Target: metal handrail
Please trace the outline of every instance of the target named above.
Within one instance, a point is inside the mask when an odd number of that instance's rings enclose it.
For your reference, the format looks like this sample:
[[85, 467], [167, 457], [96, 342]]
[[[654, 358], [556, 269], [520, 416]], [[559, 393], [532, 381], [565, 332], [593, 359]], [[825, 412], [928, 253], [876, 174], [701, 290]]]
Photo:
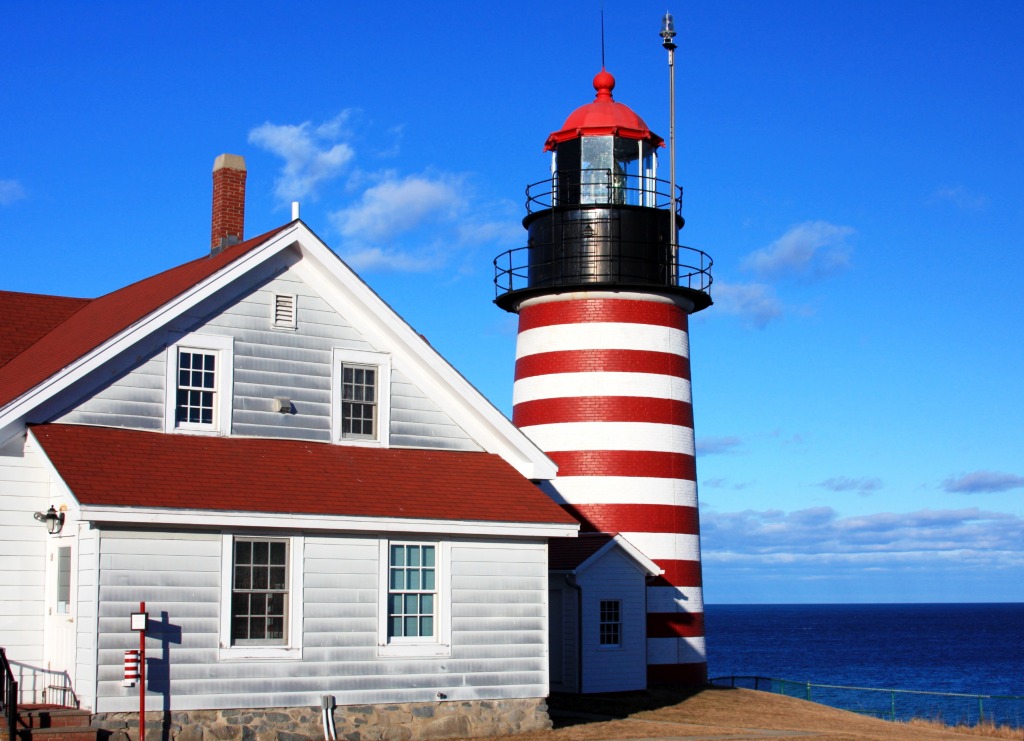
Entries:
[[0, 647], [0, 684], [0, 712], [5, 720], [8, 732], [8, 741], [14, 741], [17, 737], [16, 730], [18, 685], [5, 652], [5, 648]]
[[[511, 249], [497, 256], [493, 261], [495, 272], [494, 282], [497, 296], [528, 287], [530, 269], [561, 266], [565, 260], [559, 258], [546, 262], [530, 262], [530, 250], [536, 250], [549, 245], [533, 245]], [[687, 288], [709, 294], [713, 280], [711, 273], [713, 259], [702, 250], [680, 245], [676, 254], [675, 275], [666, 276], [665, 286]], [[609, 276], [618, 282], [627, 281], [632, 277], [628, 265], [634, 268], [658, 264], [653, 260], [644, 260], [632, 254], [622, 255], [588, 257], [589, 263], [601, 275]], [[564, 277], [567, 284], [578, 284], [579, 276], [568, 275]], [[648, 275], [642, 269], [640, 275]]]
[[[902, 717], [897, 710], [897, 699], [902, 696], [912, 696], [966, 700], [977, 703], [977, 722], [996, 722], [1024, 727], [1024, 696], [959, 693], [850, 686], [807, 682], [751, 675], [731, 675], [708, 679], [711, 686], [723, 686], [726, 682], [731, 687], [736, 687], [738, 681], [753, 685], [753, 689], [786, 695], [787, 686], [802, 693], [804, 699], [856, 712], [866, 713], [894, 721]], [[887, 696], [888, 709], [868, 711], [849, 706], [849, 698], [843, 706], [822, 700], [822, 693], [814, 694], [815, 689], [828, 691], [835, 690], [846, 693], [845, 697], [852, 698], [854, 693], [861, 692]], [[1010, 701], [1017, 710], [1015, 719], [1001, 718], [993, 710], [993, 704], [1001, 701]], [[985, 706], [985, 700], [990, 701], [987, 716]]]
[[[558, 172], [549, 178], [526, 186], [526, 209], [529, 214], [559, 206], [598, 205], [614, 205], [637, 206], [669, 209], [672, 203], [670, 185], [667, 181], [653, 177], [619, 173], [607, 168], [592, 168]], [[677, 186], [676, 213], [681, 214], [683, 190], [681, 186]]]

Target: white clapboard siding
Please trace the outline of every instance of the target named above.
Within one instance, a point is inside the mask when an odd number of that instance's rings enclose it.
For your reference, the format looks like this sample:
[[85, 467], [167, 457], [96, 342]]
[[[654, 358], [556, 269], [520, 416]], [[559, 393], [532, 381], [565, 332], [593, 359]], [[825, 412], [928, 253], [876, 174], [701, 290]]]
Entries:
[[[332, 370], [333, 350], [387, 351], [370, 344], [354, 327], [290, 269], [230, 302], [205, 302], [203, 307], [218, 306], [211, 314], [203, 314], [201, 309], [177, 322], [184, 332], [233, 337], [233, 378], [232, 435], [279, 438], [329, 442], [331, 438]], [[69, 423], [114, 426], [157, 431], [164, 429], [166, 352], [162, 348], [54, 421]], [[397, 446], [479, 451], [480, 447], [416, 386], [397, 363], [392, 367], [390, 444]], [[297, 329], [277, 329], [272, 326], [274, 296], [280, 292], [298, 297]], [[273, 399], [278, 396], [289, 397], [295, 413], [282, 414], [274, 408]]]
[[0, 643], [6, 650], [9, 660], [34, 666], [42, 666], [46, 565], [46, 529], [32, 517], [34, 512], [45, 512], [50, 505], [48, 480], [40, 454], [31, 444], [26, 445], [24, 437], [16, 437], [0, 450], [3, 462], [0, 468], [0, 593], [7, 596], [0, 600]]
[[96, 622], [96, 712], [129, 711], [137, 707], [137, 691], [121, 687], [124, 649], [137, 647], [137, 635], [129, 629], [128, 616], [144, 599], [152, 620], [165, 620], [175, 627], [174, 642], [163, 645], [156, 630], [146, 643], [151, 674], [150, 697], [169, 690], [170, 709], [317, 705], [322, 694], [334, 694], [339, 704], [429, 701], [440, 691], [457, 701], [546, 695], [546, 549], [544, 543], [453, 541], [450, 563], [452, 641], [450, 657], [378, 657], [379, 543], [377, 537], [312, 535], [303, 537], [303, 575], [303, 623], [301, 660], [223, 660], [219, 659], [222, 535], [215, 533], [163, 533], [102, 531], [99, 552], [99, 610]]
[[76, 545], [78, 549], [77, 565], [73, 582], [75, 586], [76, 615], [75, 672], [75, 691], [82, 707], [91, 708], [95, 706], [97, 639], [97, 602], [98, 586], [97, 582], [99, 559], [99, 532], [83, 524], [78, 530]]

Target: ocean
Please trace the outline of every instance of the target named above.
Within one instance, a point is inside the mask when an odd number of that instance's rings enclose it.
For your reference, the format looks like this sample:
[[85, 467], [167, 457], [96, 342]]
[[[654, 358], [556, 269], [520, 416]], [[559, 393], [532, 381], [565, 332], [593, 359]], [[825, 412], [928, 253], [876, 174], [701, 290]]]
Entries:
[[[769, 677], [805, 683], [971, 695], [1024, 696], [1024, 604], [989, 604], [707, 605], [705, 610], [708, 669], [711, 678], [734, 675]], [[879, 715], [895, 707], [896, 717], [929, 716], [949, 722], [977, 722], [978, 700], [960, 700], [947, 705], [926, 695], [837, 692], [813, 687], [808, 690], [816, 701]], [[1024, 701], [984, 700], [979, 711], [986, 717], [1003, 716], [1003, 721], [1021, 725], [1024, 720]], [[804, 689], [786, 684], [786, 693], [804, 697]]]

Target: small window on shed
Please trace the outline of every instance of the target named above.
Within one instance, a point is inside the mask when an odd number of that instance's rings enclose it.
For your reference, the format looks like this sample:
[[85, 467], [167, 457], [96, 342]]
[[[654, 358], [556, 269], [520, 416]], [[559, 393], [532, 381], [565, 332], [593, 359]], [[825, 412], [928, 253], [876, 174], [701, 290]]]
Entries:
[[273, 324], [274, 328], [293, 329], [297, 328], [297, 297], [293, 294], [275, 294], [274, 299], [274, 305]]
[[599, 642], [602, 647], [617, 647], [621, 645], [622, 632], [621, 613], [621, 600], [600, 600], [599, 627]]

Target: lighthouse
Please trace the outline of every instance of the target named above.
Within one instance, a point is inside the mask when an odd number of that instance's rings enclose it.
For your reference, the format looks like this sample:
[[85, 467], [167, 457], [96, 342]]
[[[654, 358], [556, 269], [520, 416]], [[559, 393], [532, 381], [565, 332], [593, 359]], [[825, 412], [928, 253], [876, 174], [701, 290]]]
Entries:
[[519, 315], [512, 420], [559, 465], [557, 478], [545, 486], [550, 496], [581, 521], [581, 531], [620, 535], [661, 570], [646, 585], [646, 658], [648, 683], [704, 684], [707, 678], [689, 347], [689, 315], [710, 306], [711, 260], [704, 252], [679, 245], [681, 190], [660, 176], [658, 156], [665, 143], [633, 110], [613, 98], [615, 78], [603, 69], [594, 77], [595, 100], [576, 109], [544, 143], [550, 158], [550, 177], [527, 187], [526, 245], [495, 258], [496, 305]]

